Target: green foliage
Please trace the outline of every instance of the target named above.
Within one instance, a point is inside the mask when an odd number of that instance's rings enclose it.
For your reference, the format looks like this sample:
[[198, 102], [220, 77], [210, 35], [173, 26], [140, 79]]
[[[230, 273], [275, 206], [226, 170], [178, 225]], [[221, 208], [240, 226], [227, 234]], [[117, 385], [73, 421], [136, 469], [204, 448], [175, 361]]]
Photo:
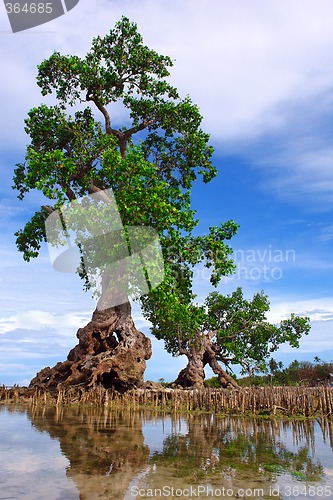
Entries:
[[[185, 323], [189, 314], [177, 302], [179, 288], [187, 297], [192, 297], [191, 280], [194, 266], [200, 262], [212, 270], [211, 280], [214, 285], [225, 275], [233, 271], [234, 265], [230, 258], [231, 249], [225, 242], [237, 232], [238, 226], [232, 221], [211, 228], [206, 236], [193, 236], [193, 230], [199, 224], [191, 207], [191, 188], [200, 175], [204, 183], [210, 181], [217, 173], [211, 161], [213, 149], [208, 143], [210, 137], [200, 128], [202, 119], [198, 108], [189, 97], [181, 98], [177, 90], [167, 80], [172, 63], [170, 57], [159, 54], [145, 45], [136, 25], [123, 17], [105, 37], [96, 37], [89, 52], [84, 58], [73, 55], [65, 55], [55, 52], [38, 66], [37, 82], [43, 96], [54, 93], [59, 103], [54, 106], [41, 105], [30, 110], [25, 121], [25, 129], [30, 139], [24, 162], [17, 164], [14, 179], [14, 186], [21, 200], [32, 190], [38, 189], [52, 204], [41, 207], [26, 225], [16, 233], [18, 247], [26, 261], [37, 256], [45, 236], [44, 222], [47, 216], [68, 201], [73, 201], [82, 196], [112, 188], [124, 226], [150, 226], [157, 231], [161, 240], [166, 270], [166, 279], [150, 300], [169, 308], [170, 318], [174, 323], [175, 315], [181, 314]], [[129, 118], [122, 128], [115, 128], [111, 112], [116, 106], [122, 105]], [[87, 270], [79, 268], [78, 272], [88, 287]], [[86, 223], [93, 227], [95, 218]], [[134, 140], [141, 131], [141, 141]], [[77, 104], [81, 109], [71, 111]], [[102, 121], [95, 118], [96, 111]], [[72, 231], [79, 231], [73, 224]]]
[[[239, 380], [240, 385], [246, 386], [253, 385], [260, 385], [258, 386], [271, 385], [280, 386], [289, 385], [293, 386], [298, 385], [313, 386], [319, 384], [328, 384], [329, 382], [328, 378], [330, 373], [333, 373], [333, 362], [326, 362], [321, 360], [315, 355], [313, 363], [309, 361], [301, 361], [295, 360], [290, 363], [288, 367], [284, 368], [281, 362], [277, 362], [272, 358], [270, 359], [269, 364], [271, 375], [260, 375], [245, 377]], [[273, 371], [271, 365], [275, 367]]]
[[205, 379], [204, 384], [205, 387], [210, 388], [217, 388], [221, 387], [219, 380], [217, 376], [215, 376], [208, 379]]
[[268, 298], [263, 292], [255, 294], [251, 300], [244, 299], [242, 289], [238, 288], [234, 293], [224, 296], [216, 292], [211, 293], [206, 300], [206, 320], [203, 326], [206, 332], [215, 331], [215, 344], [219, 359], [226, 364], [241, 364], [244, 371], [250, 372], [254, 370], [265, 370], [270, 353], [276, 351], [281, 344], [287, 343], [293, 347], [299, 347], [299, 340], [303, 334], [308, 334], [310, 330], [309, 318], [292, 315], [289, 319], [281, 321], [279, 325], [273, 325], [267, 321], [266, 314], [269, 310], [270, 306]]

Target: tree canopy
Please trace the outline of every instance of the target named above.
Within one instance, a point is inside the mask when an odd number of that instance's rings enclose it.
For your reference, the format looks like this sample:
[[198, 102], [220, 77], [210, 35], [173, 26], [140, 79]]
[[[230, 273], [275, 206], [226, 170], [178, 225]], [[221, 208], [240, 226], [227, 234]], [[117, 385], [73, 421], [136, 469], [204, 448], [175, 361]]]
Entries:
[[[159, 232], [166, 266], [170, 265], [173, 270], [185, 267], [189, 274], [192, 265], [202, 261], [213, 268], [213, 281], [232, 271], [231, 250], [224, 242], [235, 234], [238, 226], [232, 221], [210, 228], [209, 235], [197, 237], [192, 234], [198, 224], [191, 206], [191, 187], [200, 175], [206, 184], [217, 174], [211, 160], [213, 151], [208, 134], [201, 129], [202, 118], [197, 107], [188, 96], [181, 98], [176, 88], [168, 82], [169, 70], [173, 63], [170, 57], [161, 55], [146, 46], [135, 24], [123, 17], [106, 37], [94, 37], [91, 49], [84, 58], [73, 55], [62, 55], [57, 51], [38, 66], [37, 82], [43, 96], [54, 93], [59, 103], [53, 107], [43, 104], [29, 111], [25, 129], [31, 140], [23, 163], [18, 164], [15, 171], [14, 186], [19, 192], [20, 200], [32, 189], [39, 189], [49, 202], [40, 208], [22, 230], [17, 232], [17, 246], [27, 261], [39, 254], [41, 244], [45, 237], [44, 222], [48, 215], [66, 202], [111, 188], [124, 226], [149, 226]], [[118, 127], [120, 104], [124, 110], [123, 126]], [[73, 107], [79, 107], [78, 111], [72, 112]], [[140, 131], [140, 140], [135, 138]], [[166, 270], [167, 279], [170, 270]]]

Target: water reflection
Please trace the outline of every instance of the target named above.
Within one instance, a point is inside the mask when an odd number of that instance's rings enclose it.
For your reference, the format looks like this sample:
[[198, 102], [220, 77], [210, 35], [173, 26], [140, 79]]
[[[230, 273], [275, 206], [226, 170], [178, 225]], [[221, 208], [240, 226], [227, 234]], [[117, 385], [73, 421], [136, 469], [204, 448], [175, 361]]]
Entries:
[[66, 474], [72, 479], [80, 492], [80, 499], [119, 499], [123, 499], [125, 495], [132, 478], [148, 465], [149, 449], [144, 443], [141, 416], [137, 413], [118, 413], [100, 412], [90, 409], [45, 409], [41, 411], [36, 408], [27, 412], [35, 429], [48, 432], [52, 438], [58, 438], [62, 452], [70, 462], [70, 467]]
[[[142, 412], [123, 412], [113, 413], [84, 408], [40, 408], [32, 407], [24, 409], [18, 407], [0, 411], [0, 445], [1, 455], [11, 452], [12, 462], [19, 448], [13, 437], [19, 424], [22, 433], [31, 438], [20, 438], [21, 446], [43, 437], [43, 445], [34, 449], [34, 460], [39, 468], [41, 448], [44, 454], [44, 461], [49, 460], [48, 469], [54, 472], [53, 497], [50, 493], [49, 479], [44, 483], [45, 491], [38, 489], [38, 496], [29, 496], [36, 484], [27, 485], [25, 476], [25, 498], [70, 499], [105, 499], [156, 498], [160, 497], [179, 498], [200, 496], [204, 498], [226, 497], [231, 498], [299, 498], [301, 494], [295, 487], [304, 486], [302, 498], [325, 498], [333, 496], [333, 422], [323, 419], [312, 421], [286, 421], [228, 417], [222, 418], [210, 415], [171, 416]], [[15, 484], [20, 484], [21, 492], [24, 487], [15, 476], [15, 467], [13, 465], [1, 479], [2, 485], [11, 494], [0, 498], [19, 498], [14, 494]], [[38, 473], [42, 488], [47, 466]], [[24, 428], [18, 417], [32, 423]], [[18, 466], [16, 474], [20, 474]]]
[[208, 416], [200, 417], [189, 417], [186, 422], [187, 432], [180, 434], [174, 432], [165, 438], [162, 452], [153, 454], [151, 461], [159, 467], [169, 468], [172, 463], [173, 478], [181, 478], [187, 487], [194, 484], [203, 484], [214, 486], [213, 491], [220, 491], [223, 486], [236, 494], [241, 490], [251, 490], [259, 495], [269, 497], [279, 475], [289, 475], [291, 483], [295, 479], [310, 482], [321, 482], [324, 477], [324, 467], [315, 456], [314, 424], [310, 422], [295, 422], [263, 421], [238, 418], [227, 418], [221, 419]]

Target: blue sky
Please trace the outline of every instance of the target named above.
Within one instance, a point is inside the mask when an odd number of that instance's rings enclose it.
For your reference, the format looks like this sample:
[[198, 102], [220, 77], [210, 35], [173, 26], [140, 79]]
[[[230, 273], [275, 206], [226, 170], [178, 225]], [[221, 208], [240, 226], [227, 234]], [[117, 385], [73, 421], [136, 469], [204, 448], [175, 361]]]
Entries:
[[[82, 0], [67, 14], [45, 25], [12, 35], [4, 7], [0, 13], [1, 105], [0, 266], [0, 384], [25, 384], [42, 368], [64, 359], [76, 342], [75, 332], [90, 319], [95, 303], [83, 292], [79, 277], [54, 272], [45, 247], [38, 259], [26, 264], [16, 249], [14, 232], [22, 226], [39, 206], [40, 195], [34, 192], [21, 203], [11, 188], [14, 165], [23, 159], [27, 140], [23, 128], [23, 121], [29, 109], [43, 101], [35, 82], [36, 65], [55, 51], [85, 55], [93, 36], [105, 34], [123, 14], [137, 23], [147, 45], [175, 60], [171, 80], [183, 95], [189, 94], [199, 106], [204, 118], [204, 127], [211, 135], [211, 142], [215, 149], [214, 161], [220, 173], [210, 185], [194, 187], [193, 204], [200, 219], [199, 231], [203, 233], [212, 225], [231, 219], [240, 224], [239, 233], [231, 243], [236, 253], [238, 265], [236, 275], [223, 281], [218, 289], [228, 294], [241, 284], [247, 297], [263, 289], [271, 299], [270, 321], [278, 322], [292, 312], [309, 315], [313, 324], [310, 335], [302, 340], [298, 351], [282, 345], [275, 357], [287, 364], [295, 358], [313, 360], [314, 355], [328, 361], [333, 359], [332, 329], [333, 323], [333, 49], [333, 3], [329, 0], [270, 0], [208, 0], [204, 3], [196, 0], [151, 1]], [[186, 362], [186, 357], [172, 358], [163, 351], [163, 343], [153, 340], [153, 357], [147, 364], [146, 378], [173, 380]], [[211, 290], [207, 276], [199, 269], [196, 274], [195, 288], [200, 301]], [[135, 306], [136, 325], [149, 334], [149, 326]], [[123, 116], [118, 107], [113, 118], [120, 123]], [[44, 101], [51, 105], [52, 98]]]

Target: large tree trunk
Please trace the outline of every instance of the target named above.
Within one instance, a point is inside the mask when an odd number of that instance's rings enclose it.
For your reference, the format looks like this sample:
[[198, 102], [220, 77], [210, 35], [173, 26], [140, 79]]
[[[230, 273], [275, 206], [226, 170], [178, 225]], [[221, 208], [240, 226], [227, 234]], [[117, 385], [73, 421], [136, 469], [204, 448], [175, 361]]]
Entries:
[[219, 382], [222, 388], [239, 388], [237, 382], [224, 370], [216, 359], [216, 355], [209, 345], [208, 345], [204, 355], [204, 366], [208, 363], [212, 370], [218, 377]]
[[182, 386], [184, 388], [191, 387], [200, 389], [204, 387], [204, 383], [205, 375], [204, 368], [203, 357], [205, 350], [205, 336], [198, 334], [193, 343], [189, 347], [188, 349], [183, 349], [180, 344], [180, 353], [186, 355], [188, 359], [188, 363], [186, 367], [181, 370], [174, 384]]
[[186, 367], [181, 370], [177, 378], [174, 383], [183, 387], [184, 388], [191, 387], [200, 389], [204, 387], [204, 380], [205, 376], [204, 369], [202, 353], [191, 350], [187, 355], [188, 359], [188, 363]]
[[144, 334], [136, 329], [132, 319], [130, 302], [125, 303], [111, 308], [100, 310], [96, 309], [91, 320], [84, 328], [80, 328], [77, 333], [79, 344], [70, 351], [66, 361], [57, 363], [53, 368], [47, 367], [40, 371], [30, 383], [30, 387], [53, 389], [63, 386], [81, 385], [85, 387], [94, 387], [99, 384], [107, 388], [112, 387], [122, 392], [130, 388], [142, 386], [146, 364], [145, 360], [151, 358], [151, 342]]
[[237, 388], [239, 387], [237, 383], [221, 366], [218, 361], [216, 353], [212, 347], [212, 334], [198, 334], [193, 343], [188, 350], [182, 349], [180, 351], [187, 356], [188, 360], [187, 366], [181, 370], [177, 378], [174, 383], [183, 387], [203, 388], [205, 376], [204, 367], [208, 364], [217, 376], [221, 387], [226, 388], [232, 387]]

